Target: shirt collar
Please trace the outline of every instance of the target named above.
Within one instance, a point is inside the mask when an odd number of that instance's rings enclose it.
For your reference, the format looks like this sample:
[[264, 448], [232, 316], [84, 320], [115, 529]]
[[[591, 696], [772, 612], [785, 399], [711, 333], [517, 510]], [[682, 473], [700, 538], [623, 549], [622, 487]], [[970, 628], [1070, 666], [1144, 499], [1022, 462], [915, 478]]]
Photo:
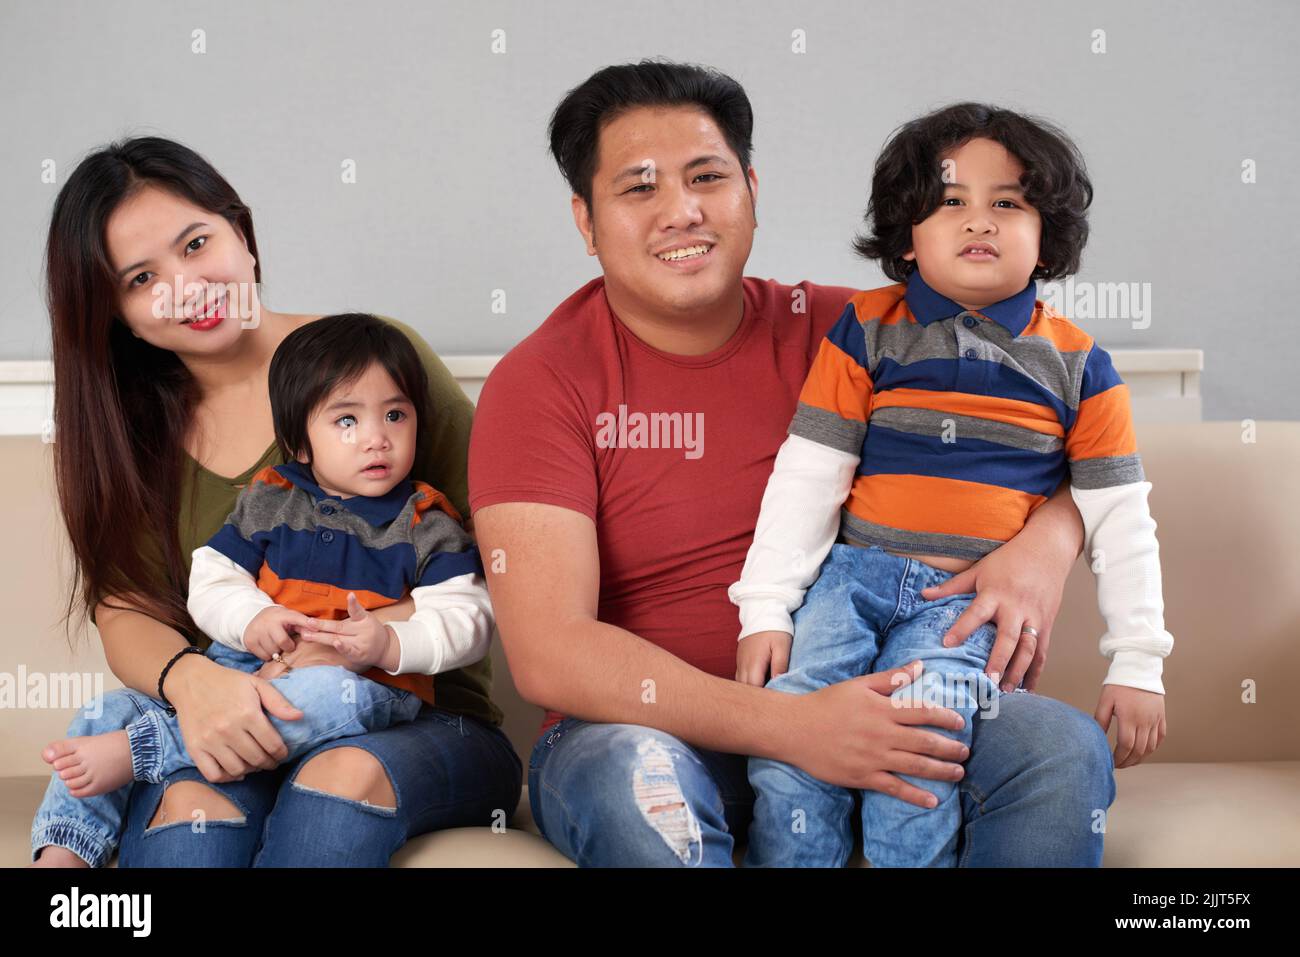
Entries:
[[373, 526], [382, 527], [392, 522], [401, 512], [415, 491], [413, 484], [409, 478], [404, 479], [383, 496], [374, 497], [355, 495], [345, 499], [325, 493], [314, 480], [308, 468], [298, 462], [290, 462], [275, 467], [275, 471], [295, 485], [310, 494], [314, 502], [325, 499], [338, 502], [341, 507], [365, 520]]
[[980, 310], [969, 310], [936, 291], [923, 280], [918, 269], [913, 269], [907, 279], [905, 299], [912, 314], [923, 327], [935, 321], [953, 317], [964, 312], [974, 312], [996, 322], [1011, 332], [1013, 336], [1019, 336], [1029, 323], [1035, 309], [1036, 285], [1032, 279], [1024, 289], [1014, 295]]

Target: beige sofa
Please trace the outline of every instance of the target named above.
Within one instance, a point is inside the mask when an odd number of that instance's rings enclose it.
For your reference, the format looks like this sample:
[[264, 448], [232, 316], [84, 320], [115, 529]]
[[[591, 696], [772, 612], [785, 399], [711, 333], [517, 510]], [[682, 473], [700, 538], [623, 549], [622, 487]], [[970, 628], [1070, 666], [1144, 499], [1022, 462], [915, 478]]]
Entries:
[[[1149, 763], [1117, 772], [1118, 796], [1107, 820], [1106, 866], [1300, 866], [1300, 727], [1292, 693], [1300, 675], [1300, 422], [1262, 423], [1247, 423], [1139, 424], [1139, 440], [1153, 491], [1151, 500], [1162, 548], [1167, 624], [1177, 643], [1167, 664], [1168, 738]], [[67, 549], [52, 496], [48, 448], [38, 438], [0, 437], [0, 499], [6, 503], [8, 530], [0, 557], [0, 584], [6, 632], [0, 672], [103, 672], [105, 689], [117, 687], [93, 632], [74, 655], [55, 624], [66, 591]], [[64, 732], [71, 710], [0, 708], [0, 864], [14, 866], [28, 861], [30, 822], [48, 780], [38, 750]], [[1102, 628], [1091, 574], [1081, 561], [1069, 581], [1040, 691], [1091, 713], [1106, 666], [1096, 647]], [[525, 794], [509, 830], [459, 829], [417, 837], [393, 857], [397, 866], [563, 866], [569, 863], [535, 832]], [[507, 713], [506, 730], [525, 761], [541, 715], [516, 694], [499, 647], [495, 649], [497, 699]]]

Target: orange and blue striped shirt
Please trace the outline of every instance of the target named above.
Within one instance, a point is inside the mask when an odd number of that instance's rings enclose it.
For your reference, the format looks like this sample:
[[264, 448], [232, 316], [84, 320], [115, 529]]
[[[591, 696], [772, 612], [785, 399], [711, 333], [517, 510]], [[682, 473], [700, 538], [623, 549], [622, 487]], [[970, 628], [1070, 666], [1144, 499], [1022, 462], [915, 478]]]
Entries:
[[1067, 476], [1077, 489], [1095, 489], [1145, 481], [1132, 425], [1129, 394], [1106, 352], [1085, 332], [1038, 300], [1033, 282], [1014, 296], [980, 310], [969, 310], [932, 289], [915, 270], [907, 282], [855, 294], [822, 342], [803, 387], [788, 433], [861, 457], [850, 493], [841, 511], [840, 536], [850, 544], [976, 560], [1016, 535], [1034, 510], [1051, 496]]
[[[334, 621], [348, 618], [347, 595], [350, 590], [367, 611], [397, 603], [415, 588], [430, 586], [464, 574], [484, 574], [479, 553], [453, 505], [442, 493], [420, 480], [404, 479], [384, 496], [332, 496], [322, 490], [307, 467], [291, 462], [259, 471], [240, 494], [233, 513], [206, 544], [254, 576], [258, 588], [279, 604], [315, 618]], [[434, 704], [434, 676], [416, 673], [390, 674], [377, 666], [363, 673], [366, 678], [415, 693], [425, 701]]]

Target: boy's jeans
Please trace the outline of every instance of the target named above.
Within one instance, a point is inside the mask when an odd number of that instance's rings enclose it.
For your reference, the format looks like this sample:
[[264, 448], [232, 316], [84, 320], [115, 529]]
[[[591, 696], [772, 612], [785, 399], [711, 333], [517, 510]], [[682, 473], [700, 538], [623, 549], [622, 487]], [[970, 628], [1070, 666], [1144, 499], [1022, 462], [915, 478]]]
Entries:
[[[532, 750], [528, 768], [529, 795], [534, 820], [547, 841], [582, 867], [732, 867], [736, 841], [744, 841], [755, 798], [746, 775], [746, 756], [705, 750], [650, 726], [622, 723], [591, 723], [567, 716], [540, 735]], [[1107, 738], [1091, 715], [1053, 698], [1028, 692], [1003, 695], [998, 720], [975, 722], [975, 742], [959, 786], [964, 813], [958, 867], [1098, 867], [1102, 860], [1105, 812], [1115, 798], [1113, 763]]]
[[[941, 638], [972, 599], [970, 594], [925, 601], [920, 590], [951, 578], [951, 573], [872, 547], [835, 544], [794, 618], [795, 632], [788, 670], [767, 683], [767, 688], [800, 695], [867, 673], [889, 670], [919, 659], [925, 664], [921, 678], [894, 691], [891, 699], [899, 706], [932, 703], [958, 712], [966, 723], [958, 731], [917, 724], [971, 747], [974, 720], [996, 720], [1001, 691], [984, 672], [996, 635], [996, 626], [987, 622], [956, 647], [944, 648]], [[751, 758], [748, 777], [756, 795], [746, 866], [843, 866], [852, 850], [853, 791], [822, 782], [797, 767], [769, 759]], [[956, 866], [962, 808], [957, 783], [899, 774], [899, 778], [937, 796], [935, 808], [924, 808], [876, 790], [861, 790], [861, 818], [864, 856], [876, 867], [911, 866]]]
[[[290, 721], [266, 714], [288, 749], [287, 762], [327, 741], [378, 731], [415, 718], [423, 702], [415, 694], [375, 682], [339, 666], [308, 666], [291, 670], [270, 682], [287, 700], [304, 713], [301, 719]], [[176, 716], [168, 716], [160, 701], [131, 689], [117, 689], [91, 702], [69, 725], [68, 736], [96, 735], [124, 729], [128, 733], [135, 779], [157, 783], [175, 771], [194, 764], [185, 747]], [[68, 848], [94, 867], [105, 866], [118, 842], [131, 786], [85, 799], [73, 797], [58, 774], [54, 773], [33, 823], [32, 838], [33, 860], [39, 848], [52, 844]], [[256, 656], [213, 641], [207, 651], [208, 657], [222, 665], [252, 674], [264, 664]]]
[[[544, 838], [579, 866], [670, 867], [731, 867], [736, 842], [744, 841], [754, 805], [745, 756], [707, 750], [651, 726], [629, 723], [597, 723], [566, 716], [539, 736], [529, 756], [528, 791], [534, 819]], [[997, 699], [998, 718], [973, 720], [971, 754], [957, 783], [962, 809], [958, 867], [1098, 867], [1102, 860], [1105, 814], [1115, 798], [1114, 766], [1107, 737], [1093, 717], [1072, 705], [1024, 690]], [[913, 562], [912, 575], [932, 574], [935, 583], [946, 579], [947, 574]], [[852, 554], [866, 562], [868, 550], [858, 549]], [[834, 547], [837, 558], [849, 547]]]

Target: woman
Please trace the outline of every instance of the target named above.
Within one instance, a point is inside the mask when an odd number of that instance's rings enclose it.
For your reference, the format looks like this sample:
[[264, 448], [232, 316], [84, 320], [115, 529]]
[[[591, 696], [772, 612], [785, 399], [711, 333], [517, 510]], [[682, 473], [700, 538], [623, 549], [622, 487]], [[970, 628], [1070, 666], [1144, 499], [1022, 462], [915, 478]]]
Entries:
[[[486, 824], [515, 810], [520, 794], [521, 764], [500, 727], [501, 713], [490, 700], [490, 661], [435, 676], [438, 707], [425, 706], [415, 721], [385, 731], [331, 742], [277, 769], [285, 747], [263, 711], [289, 718], [292, 708], [266, 681], [180, 650], [210, 642], [189, 619], [185, 604], [191, 554], [221, 526], [250, 475], [281, 462], [273, 434], [267, 375], [272, 354], [287, 334], [318, 317], [263, 309], [256, 293], [261, 273], [250, 210], [215, 169], [194, 151], [162, 138], [125, 140], [92, 154], [72, 174], [56, 201], [47, 246], [48, 300], [53, 324], [55, 467], [58, 494], [75, 556], [75, 580], [67, 611], [91, 611], [112, 670], [126, 686], [171, 702], [196, 765], [157, 784], [135, 784], [119, 853], [121, 866], [386, 866], [392, 853], [411, 836], [446, 827]], [[395, 322], [419, 350], [430, 381], [429, 420], [422, 423], [413, 475], [444, 491], [462, 515], [468, 515], [465, 464], [473, 408], [433, 351], [408, 326]], [[40, 851], [39, 864], [85, 863], [54, 839]], [[409, 598], [374, 613], [383, 620], [407, 619], [415, 608]]]

